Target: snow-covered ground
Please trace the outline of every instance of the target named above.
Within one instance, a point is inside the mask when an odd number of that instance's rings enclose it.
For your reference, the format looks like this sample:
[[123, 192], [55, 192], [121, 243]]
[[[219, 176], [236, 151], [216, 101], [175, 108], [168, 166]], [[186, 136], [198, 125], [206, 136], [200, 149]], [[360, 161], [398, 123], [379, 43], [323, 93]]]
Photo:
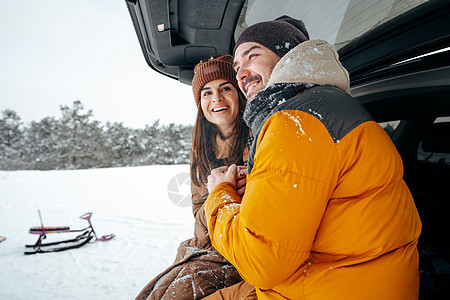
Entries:
[[[0, 299], [133, 299], [144, 286], [156, 275], [170, 265], [175, 258], [176, 250], [180, 242], [192, 236], [194, 221], [190, 207], [176, 205], [171, 200], [174, 194], [181, 197], [190, 194], [189, 185], [185, 183], [175, 184], [171, 180], [178, 175], [177, 179], [186, 177], [189, 170], [189, 165], [176, 165], [65, 171], [0, 171], [0, 235], [6, 236], [6, 240], [0, 243]], [[84, 228], [87, 222], [77, 218], [87, 212], [93, 212], [92, 222], [98, 236], [115, 232], [116, 238], [110, 241], [90, 243], [80, 248], [62, 252], [30, 255], [24, 255], [24, 244], [34, 244], [38, 236], [27, 233], [29, 228], [40, 225], [37, 209], [41, 210], [44, 226], [60, 226], [67, 225], [74, 229]], [[62, 238], [65, 234], [52, 234], [50, 238]]]

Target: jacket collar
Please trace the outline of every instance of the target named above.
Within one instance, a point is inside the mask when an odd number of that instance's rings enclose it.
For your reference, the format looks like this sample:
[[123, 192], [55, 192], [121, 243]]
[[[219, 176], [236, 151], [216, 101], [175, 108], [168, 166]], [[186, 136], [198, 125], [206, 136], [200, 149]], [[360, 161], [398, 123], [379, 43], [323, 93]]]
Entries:
[[314, 85], [298, 82], [300, 83], [280, 83], [271, 85], [257, 94], [253, 100], [248, 103], [244, 112], [244, 119], [248, 126], [254, 134], [258, 134], [262, 126], [265, 122], [267, 118], [271, 115], [271, 111], [279, 105], [282, 104], [294, 96], [308, 88]]
[[312, 40], [301, 43], [292, 49], [278, 61], [273, 70], [267, 86], [277, 83], [298, 82], [310, 83], [318, 85], [332, 85], [337, 87], [345, 92], [349, 93], [349, 75], [347, 71], [340, 62], [338, 54], [332, 46], [326, 42], [321, 40]]

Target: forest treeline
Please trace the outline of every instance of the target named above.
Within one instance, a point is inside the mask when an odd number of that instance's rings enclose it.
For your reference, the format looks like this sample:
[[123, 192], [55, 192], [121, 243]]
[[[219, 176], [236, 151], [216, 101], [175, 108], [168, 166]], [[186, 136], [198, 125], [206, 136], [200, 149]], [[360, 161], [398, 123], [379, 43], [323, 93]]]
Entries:
[[0, 170], [45, 170], [101, 168], [149, 165], [189, 164], [190, 160], [190, 154], [193, 126], [189, 125], [181, 125], [177, 124], [161, 125], [156, 121], [151, 125], [146, 125], [144, 129], [134, 129], [126, 127], [121, 123], [111, 122], [104, 124], [94, 119], [92, 110], [85, 110], [83, 105], [80, 101], [76, 101], [70, 106], [60, 106], [61, 118], [49, 117], [26, 124], [22, 122], [20, 117], [15, 111], [8, 109], [1, 111], [0, 128]]

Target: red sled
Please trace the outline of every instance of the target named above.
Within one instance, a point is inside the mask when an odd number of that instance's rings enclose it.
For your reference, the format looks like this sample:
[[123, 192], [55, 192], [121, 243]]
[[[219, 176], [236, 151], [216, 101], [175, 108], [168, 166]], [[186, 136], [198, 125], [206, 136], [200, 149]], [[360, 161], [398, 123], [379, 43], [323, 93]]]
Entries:
[[[32, 248], [32, 250], [26, 251], [23, 253], [27, 255], [39, 253], [57, 252], [82, 247], [94, 239], [94, 242], [99, 241], [108, 241], [114, 238], [116, 234], [111, 234], [105, 235], [100, 238], [98, 238], [90, 220], [93, 213], [89, 212], [84, 214], [79, 218], [86, 220], [90, 225], [82, 229], [72, 229], [68, 226], [48, 227], [43, 226], [40, 210], [38, 210], [39, 216], [41, 223], [41, 227], [34, 227], [30, 228], [29, 233], [39, 235], [37, 242], [33, 245], [25, 245], [26, 248]], [[43, 243], [42, 241], [47, 238], [47, 234], [53, 234], [55, 233], [81, 233], [75, 237], [76, 238], [47, 243]]]

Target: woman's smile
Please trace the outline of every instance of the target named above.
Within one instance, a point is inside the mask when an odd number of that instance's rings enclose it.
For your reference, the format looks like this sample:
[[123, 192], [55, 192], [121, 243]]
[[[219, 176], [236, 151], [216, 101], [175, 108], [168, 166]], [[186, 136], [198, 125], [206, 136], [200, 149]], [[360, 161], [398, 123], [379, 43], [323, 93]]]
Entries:
[[233, 128], [236, 119], [239, 112], [239, 98], [237, 89], [232, 83], [223, 79], [219, 79], [207, 83], [202, 89], [200, 98], [201, 104], [201, 108], [206, 119], [217, 126], [223, 133], [228, 132]]

